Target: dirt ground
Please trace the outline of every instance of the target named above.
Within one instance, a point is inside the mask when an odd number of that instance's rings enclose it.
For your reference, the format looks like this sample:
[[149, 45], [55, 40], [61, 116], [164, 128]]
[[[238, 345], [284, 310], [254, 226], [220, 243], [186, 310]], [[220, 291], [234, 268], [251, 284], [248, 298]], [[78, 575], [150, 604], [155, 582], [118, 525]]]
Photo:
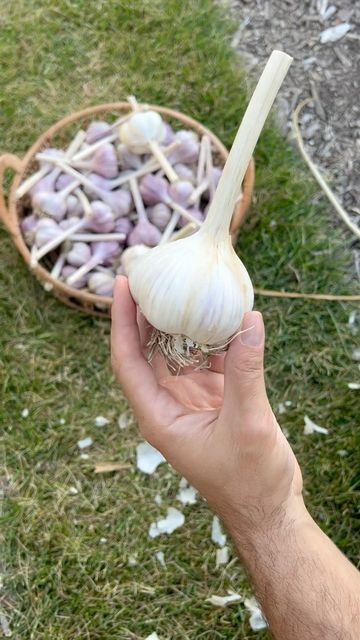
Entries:
[[[224, 0], [232, 15], [239, 23], [231, 44], [247, 61], [250, 69], [258, 76], [258, 65], [262, 66], [274, 48], [282, 49], [295, 58], [278, 99], [278, 110], [281, 123], [285, 130], [290, 130], [291, 112], [303, 98], [311, 97], [316, 98], [315, 104], [305, 108], [300, 118], [301, 128], [307, 150], [332, 186], [340, 201], [354, 220], [360, 223], [360, 106], [359, 95], [360, 73], [360, 4], [352, 0], [309, 0], [302, 2], [295, 0]], [[321, 33], [327, 29], [345, 23], [351, 25], [346, 34], [334, 42], [321, 43]]]

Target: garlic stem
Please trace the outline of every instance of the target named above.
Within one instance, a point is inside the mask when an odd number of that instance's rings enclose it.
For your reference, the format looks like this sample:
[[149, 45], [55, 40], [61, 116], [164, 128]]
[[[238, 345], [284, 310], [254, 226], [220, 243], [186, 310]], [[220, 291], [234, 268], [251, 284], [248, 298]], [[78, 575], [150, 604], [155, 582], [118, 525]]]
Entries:
[[133, 199], [138, 216], [138, 221], [144, 221], [149, 222], [141, 195], [139, 189], [136, 179], [133, 177], [129, 179], [129, 183], [130, 189]]
[[50, 273], [50, 276], [55, 279], [58, 279], [66, 260], [66, 255], [65, 251], [62, 251], [59, 255]]
[[205, 170], [206, 156], [206, 152], [207, 142], [208, 136], [204, 135], [201, 140], [198, 161], [196, 177], [196, 182], [199, 187], [203, 181]]
[[77, 269], [74, 273], [67, 278], [66, 283], [71, 286], [99, 264], [101, 263], [101, 258], [97, 255], [93, 255], [91, 259], [85, 264], [81, 267]]
[[31, 175], [20, 185], [16, 191], [16, 198], [19, 199], [24, 195], [39, 181], [52, 170], [51, 165], [45, 165], [40, 168], [37, 172]]
[[42, 153], [36, 155], [37, 159], [48, 160], [59, 167], [62, 171], [76, 178], [80, 184], [88, 188], [93, 192], [102, 197], [103, 193], [103, 190], [99, 188], [87, 178], [82, 174], [70, 166], [60, 159], [56, 158], [51, 158]]
[[[30, 176], [20, 185], [16, 191], [16, 195], [17, 199], [21, 198], [24, 195], [43, 177], [51, 171], [51, 162], [50, 165], [47, 165], [41, 168], [34, 174]], [[85, 131], [80, 130], [75, 137], [68, 147], [64, 157], [68, 159], [72, 157], [74, 153], [81, 145], [85, 138]], [[59, 174], [60, 174], [60, 170], [55, 173], [55, 181]]]
[[[130, 119], [130, 118], [133, 114], [133, 110], [131, 110], [124, 116], [122, 116], [116, 120], [116, 121], [111, 124], [110, 123], [110, 128], [113, 129], [118, 127], [125, 122]], [[149, 109], [149, 106], [146, 104], [138, 104], [137, 110], [140, 111], [145, 111]]]
[[[113, 180], [113, 184], [112, 189], [122, 185], [129, 181], [130, 178], [138, 178], [153, 172], [160, 168], [160, 164], [156, 158], [153, 158], [148, 161], [139, 169], [130, 173], [121, 176]], [[169, 154], [172, 151], [182, 143], [177, 140], [175, 140], [162, 150], [165, 155]]]
[[190, 222], [187, 224], [179, 230], [177, 231], [171, 236], [170, 241], [174, 241], [188, 236], [195, 232], [197, 230], [197, 226], [194, 223]]
[[149, 140], [148, 144], [153, 154], [157, 160], [160, 166], [163, 170], [170, 182], [176, 182], [179, 178], [171, 165], [165, 156], [157, 141], [153, 140]]
[[195, 189], [186, 202], [190, 205], [195, 205], [198, 201], [202, 194], [207, 190], [208, 186], [208, 181], [206, 177]]
[[72, 226], [62, 232], [52, 240], [45, 244], [35, 253], [34, 258], [35, 264], [48, 253], [58, 247], [62, 242], [81, 229], [86, 223], [86, 218], [83, 218]]
[[207, 138], [206, 145], [206, 158], [205, 162], [206, 170], [206, 176], [208, 184], [209, 191], [210, 197], [209, 196], [210, 203], [213, 198], [215, 190], [213, 178], [213, 166], [211, 148], [211, 143], [209, 138]]
[[126, 240], [126, 234], [122, 233], [101, 233], [95, 234], [89, 233], [80, 233], [69, 236], [69, 240], [76, 242], [78, 241], [83, 242], [109, 241], [113, 240], [120, 242]]
[[91, 155], [99, 148], [104, 144], [113, 142], [118, 139], [118, 134], [112, 134], [107, 136], [88, 146], [84, 149], [73, 156], [72, 161], [76, 163], [86, 158]]
[[181, 214], [175, 211], [172, 215], [162, 235], [159, 245], [163, 244], [168, 241], [171, 236], [173, 233], [178, 222]]
[[166, 200], [166, 204], [168, 204], [173, 210], [177, 212], [186, 219], [193, 223], [195, 223], [197, 227], [197, 228], [204, 225], [198, 220], [186, 209], [179, 204], [170, 199]]
[[82, 205], [85, 216], [89, 216], [93, 214], [92, 213], [91, 205], [88, 199], [84, 193], [81, 189], [77, 188], [75, 191], [75, 193], [79, 200], [81, 205]]
[[290, 56], [280, 51], [274, 50], [271, 55], [266, 65], [249, 103], [231, 149], [208, 212], [202, 227], [203, 232], [222, 239], [228, 236], [235, 203], [242, 186], [243, 179], [253, 153], [255, 146], [276, 96], [285, 77], [292, 60]]
[[[39, 160], [44, 160], [59, 167], [63, 172], [73, 176], [79, 180], [79, 182], [101, 197], [103, 196], [103, 191], [99, 189], [85, 176], [67, 164], [62, 159], [49, 156], [44, 153], [38, 153], [35, 157]], [[143, 167], [133, 172], [130, 172], [117, 178], [112, 180], [112, 190], [128, 182], [130, 178], [139, 178], [160, 168], [159, 162], [155, 159], [152, 159], [146, 163], [145, 163]], [[176, 140], [163, 149], [164, 153], [169, 153], [175, 148], [179, 146], [180, 142]]]

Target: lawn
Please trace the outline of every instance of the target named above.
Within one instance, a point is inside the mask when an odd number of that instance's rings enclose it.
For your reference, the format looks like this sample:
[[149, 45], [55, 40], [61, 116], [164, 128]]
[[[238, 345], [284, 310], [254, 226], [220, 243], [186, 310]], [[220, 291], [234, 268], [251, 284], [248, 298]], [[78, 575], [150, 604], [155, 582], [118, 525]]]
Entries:
[[[134, 470], [135, 448], [140, 440], [135, 423], [120, 431], [116, 420], [126, 409], [126, 401], [113, 378], [109, 363], [109, 322], [76, 314], [46, 293], [29, 273], [1, 228], [0, 275], [1, 350], [0, 355], [2, 450], [1, 486], [5, 497], [2, 516], [1, 605], [16, 639], [43, 640], [99, 640], [144, 638], [155, 630], [161, 639], [268, 639], [268, 632], [252, 633], [241, 603], [219, 609], [204, 601], [211, 594], [224, 595], [228, 588], [247, 595], [252, 591], [240, 562], [234, 557], [226, 568], [215, 569], [215, 546], [209, 541], [212, 515], [204, 502], [184, 507], [186, 524], [170, 536], [149, 540], [148, 525], [174, 504], [180, 478], [165, 464], [151, 477]], [[171, 106], [203, 121], [229, 146], [244, 109], [246, 90], [244, 70], [228, 44], [233, 25], [210, 0], [157, 1], [77, 0], [20, 0], [3, 4], [0, 19], [0, 57], [3, 62], [0, 84], [0, 150], [22, 154], [44, 129], [65, 114], [89, 105], [124, 99], [131, 91], [141, 100]], [[360, 371], [351, 355], [358, 336], [347, 324], [355, 304], [257, 298], [255, 306], [264, 313], [267, 330], [266, 372], [270, 398], [275, 410], [288, 399], [292, 404], [279, 418], [303, 467], [307, 505], [318, 523], [352, 561], [356, 562], [360, 535], [356, 525], [356, 490], [358, 486], [356, 451], [359, 446], [359, 392], [348, 389], [348, 382], [359, 381]], [[238, 248], [256, 286], [337, 293], [355, 292], [350, 234], [342, 229], [331, 209], [322, 202], [296, 151], [280, 136], [274, 123], [264, 131], [256, 151], [257, 178], [253, 208], [239, 238]], [[131, 468], [105, 475], [94, 475], [94, 460], [120, 460]], [[329, 430], [329, 435], [303, 435], [304, 414]], [[81, 458], [76, 443], [85, 436], [93, 437], [88, 459]], [[96, 415], [106, 416], [111, 422], [103, 428], [93, 425]], [[162, 568], [153, 554], [163, 550], [167, 568]], [[161, 507], [153, 501], [158, 492], [164, 498]], [[30, 410], [27, 418], [21, 416], [24, 407]], [[138, 564], [128, 564], [133, 555]]]

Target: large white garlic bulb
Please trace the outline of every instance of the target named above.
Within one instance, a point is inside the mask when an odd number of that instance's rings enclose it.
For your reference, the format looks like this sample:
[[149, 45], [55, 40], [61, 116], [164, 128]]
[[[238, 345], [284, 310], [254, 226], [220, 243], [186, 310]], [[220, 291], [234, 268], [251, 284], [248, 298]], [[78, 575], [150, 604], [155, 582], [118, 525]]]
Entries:
[[243, 314], [252, 308], [254, 296], [251, 280], [245, 268], [232, 247], [230, 237], [218, 244], [214, 244], [206, 232], [201, 230], [191, 236], [171, 243], [156, 247], [131, 265], [129, 277], [129, 284], [132, 295], [147, 319], [157, 330], [170, 335], [180, 335], [190, 339], [194, 344], [211, 346], [225, 345], [240, 326]]

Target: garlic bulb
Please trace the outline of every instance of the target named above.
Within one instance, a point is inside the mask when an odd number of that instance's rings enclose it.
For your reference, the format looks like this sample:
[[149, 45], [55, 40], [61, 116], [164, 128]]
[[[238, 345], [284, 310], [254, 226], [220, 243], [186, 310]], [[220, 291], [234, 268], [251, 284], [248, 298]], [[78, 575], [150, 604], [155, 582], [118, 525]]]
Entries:
[[88, 287], [90, 291], [98, 295], [112, 297], [115, 278], [111, 271], [107, 272], [96, 272], [90, 273], [88, 280]]
[[163, 151], [159, 146], [166, 134], [163, 121], [159, 113], [149, 110], [144, 112], [136, 111], [131, 116], [120, 128], [119, 133], [120, 141], [128, 147], [130, 151], [139, 154], [147, 153], [150, 150], [158, 161], [160, 165], [170, 182], [175, 182], [178, 178], [173, 168], [165, 156]]
[[149, 149], [149, 142], [154, 141], [161, 142], [165, 134], [162, 118], [158, 112], [150, 111], [144, 112], [136, 112], [120, 127], [119, 134], [120, 140], [130, 150], [138, 154], [148, 153]]
[[250, 278], [244, 266], [233, 249], [228, 231], [229, 219], [227, 217], [227, 225], [223, 227], [224, 233], [216, 242], [211, 230], [205, 222], [200, 230], [190, 237], [156, 247], [129, 266], [129, 284], [132, 295], [147, 319], [156, 329], [154, 339], [157, 347], [164, 350], [171, 364], [186, 364], [186, 354], [190, 359], [189, 363], [194, 362], [190, 350], [200, 351], [203, 355], [212, 350], [221, 351], [239, 328], [244, 313], [253, 307], [253, 290]]
[[150, 359], [155, 350], [160, 350], [174, 370], [189, 364], [202, 365], [207, 362], [208, 354], [223, 352], [241, 325], [243, 314], [253, 307], [253, 290], [250, 278], [244, 266], [233, 249], [229, 232], [234, 207], [245, 173], [266, 118], [290, 64], [292, 59], [282, 52], [273, 52], [266, 66], [249, 104], [223, 171], [207, 216], [199, 231], [188, 237], [155, 247], [129, 265], [129, 286], [134, 299], [149, 322], [154, 328], [150, 344]]

